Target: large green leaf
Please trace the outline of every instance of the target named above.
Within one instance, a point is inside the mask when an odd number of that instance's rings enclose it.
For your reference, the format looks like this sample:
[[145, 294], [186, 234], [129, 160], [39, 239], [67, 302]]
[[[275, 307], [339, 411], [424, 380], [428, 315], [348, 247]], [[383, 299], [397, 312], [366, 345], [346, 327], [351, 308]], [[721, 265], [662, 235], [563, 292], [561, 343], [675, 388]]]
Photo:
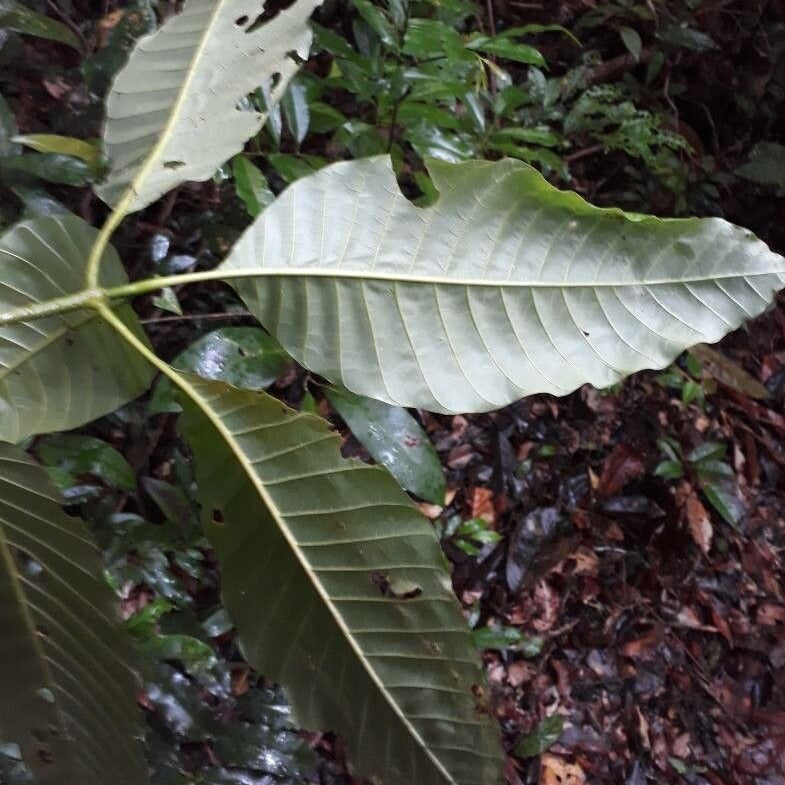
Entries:
[[[16, 442], [31, 434], [71, 429], [112, 411], [143, 392], [152, 378], [150, 366], [89, 308], [84, 308], [0, 327], [0, 440]], [[79, 292], [84, 288], [86, 260], [97, 232], [76, 216], [61, 216], [39, 218], [18, 224], [0, 238], [0, 314]], [[109, 247], [104, 254], [101, 283], [108, 286], [125, 283], [127, 279], [114, 249]], [[143, 333], [130, 306], [122, 306], [117, 313], [139, 336]]]
[[482, 680], [472, 642], [456, 602], [434, 531], [384, 469], [340, 458], [339, 440], [319, 417], [292, 411], [272, 397], [189, 376], [190, 400], [183, 396], [184, 430], [192, 446], [207, 532], [222, 565], [224, 604], [237, 627], [245, 655], [256, 668], [286, 686], [300, 721], [305, 727], [328, 728], [344, 732], [353, 761], [362, 773], [384, 783], [418, 785], [494, 785], [501, 775], [499, 738], [491, 723], [478, 712], [470, 687]]
[[433, 161], [429, 170], [441, 197], [431, 208], [416, 208], [400, 193], [387, 157], [337, 163], [293, 184], [248, 229], [222, 266], [229, 276], [249, 276], [234, 283], [245, 302], [297, 361], [355, 392], [393, 403], [450, 412], [491, 410], [534, 392], [566, 393], [586, 382], [602, 388], [639, 369], [664, 367], [689, 345], [716, 340], [763, 310], [785, 281], [785, 260], [749, 233], [720, 219], [663, 219], [594, 207], [573, 193], [556, 190], [528, 165], [510, 160], [452, 165]]
[[261, 129], [266, 117], [261, 113], [237, 108], [242, 99], [265, 81], [273, 79], [272, 102], [279, 100], [299, 65], [292, 53], [307, 59], [312, 36], [306, 21], [322, 0], [297, 0], [265, 22], [264, 3], [251, 0], [188, 0], [182, 13], [170, 18], [160, 29], [137, 43], [124, 69], [117, 75], [108, 98], [104, 145], [112, 167], [107, 182], [96, 190], [108, 204], [115, 205], [130, 185], [135, 193], [128, 209], [139, 210], [175, 186], [189, 180], [207, 180], [222, 163], [241, 150], [246, 140]]
[[0, 444], [0, 742], [19, 745], [25, 761], [40, 785], [139, 785], [146, 780], [145, 766], [138, 746], [134, 697], [135, 680], [126, 658], [127, 652], [110, 591], [101, 577], [100, 555], [89, 541], [85, 524], [60, 510], [58, 494], [50, 485], [45, 472], [20, 449]]

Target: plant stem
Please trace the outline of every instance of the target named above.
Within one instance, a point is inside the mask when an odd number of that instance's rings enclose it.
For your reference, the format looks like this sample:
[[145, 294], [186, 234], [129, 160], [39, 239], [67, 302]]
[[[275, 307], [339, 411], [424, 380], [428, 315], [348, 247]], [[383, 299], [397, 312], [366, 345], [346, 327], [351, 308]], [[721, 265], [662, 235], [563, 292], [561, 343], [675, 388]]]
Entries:
[[90, 251], [86, 267], [86, 281], [88, 289], [95, 289], [98, 285], [101, 260], [113, 233], [127, 214], [135, 195], [135, 190], [129, 186], [115, 208], [104, 223]]
[[98, 301], [103, 295], [103, 290], [96, 288], [91, 288], [76, 293], [21, 307], [0, 315], [0, 326], [43, 317], [76, 309]]

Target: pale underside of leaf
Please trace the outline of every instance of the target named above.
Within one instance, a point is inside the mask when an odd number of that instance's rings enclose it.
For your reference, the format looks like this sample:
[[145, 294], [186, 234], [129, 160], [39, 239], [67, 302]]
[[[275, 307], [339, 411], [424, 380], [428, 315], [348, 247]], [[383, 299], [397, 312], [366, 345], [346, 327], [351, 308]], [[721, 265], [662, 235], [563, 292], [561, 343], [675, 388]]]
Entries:
[[126, 659], [127, 649], [118, 625], [118, 614], [110, 592], [102, 578], [100, 555], [89, 541], [85, 524], [61, 511], [57, 492], [50, 486], [46, 473], [18, 448], [0, 444], [0, 691], [5, 709], [0, 716], [0, 742], [20, 745], [24, 759], [41, 785], [142, 785], [146, 780], [145, 765], [136, 735], [135, 679]]
[[237, 626], [243, 651], [251, 664], [286, 687], [300, 722], [305, 727], [335, 729], [345, 734], [351, 759], [361, 773], [381, 783], [492, 785], [500, 780], [500, 743], [494, 726], [477, 708], [470, 688], [481, 681], [476, 655], [451, 587], [437, 540], [430, 526], [384, 469], [340, 458], [339, 439], [320, 418], [291, 411], [275, 398], [188, 376], [191, 400], [183, 396], [185, 433], [192, 447], [208, 535], [221, 561], [224, 603]]
[[[147, 363], [88, 308], [68, 312], [0, 327], [0, 439], [15, 443], [32, 434], [71, 429], [112, 411], [143, 392], [149, 385], [152, 373]], [[85, 264], [97, 232], [76, 216], [53, 216], [23, 222], [10, 229], [0, 240], [0, 314], [78, 292], [84, 288]], [[111, 247], [105, 252], [101, 283], [108, 286], [125, 283], [127, 279], [116, 254]], [[117, 313], [141, 337], [142, 331], [130, 306], [121, 306]]]
[[601, 389], [640, 369], [666, 367], [683, 349], [700, 342], [713, 342], [763, 310], [785, 281], [785, 261], [750, 233], [720, 219], [661, 219], [594, 207], [575, 194], [554, 189], [532, 168], [518, 161], [429, 164], [440, 198], [431, 208], [416, 208], [400, 192], [387, 157], [337, 163], [294, 183], [250, 226], [222, 266], [234, 285], [251, 310], [300, 363], [355, 392], [395, 404], [448, 412], [492, 410], [534, 392], [565, 394], [588, 382]]
[[112, 167], [107, 181], [95, 190], [107, 204], [116, 205], [129, 186], [135, 192], [128, 210], [139, 210], [182, 182], [208, 180], [223, 162], [241, 150], [247, 139], [260, 130], [266, 117], [260, 112], [240, 110], [237, 103], [267, 80], [273, 80], [272, 103], [279, 99], [299, 66], [298, 59], [307, 59], [312, 34], [306, 22], [321, 0], [297, 0], [266, 22], [256, 25], [265, 4], [255, 0], [187, 0], [182, 12], [170, 18], [160, 29], [138, 42], [123, 70], [117, 75], [108, 98], [104, 145]]

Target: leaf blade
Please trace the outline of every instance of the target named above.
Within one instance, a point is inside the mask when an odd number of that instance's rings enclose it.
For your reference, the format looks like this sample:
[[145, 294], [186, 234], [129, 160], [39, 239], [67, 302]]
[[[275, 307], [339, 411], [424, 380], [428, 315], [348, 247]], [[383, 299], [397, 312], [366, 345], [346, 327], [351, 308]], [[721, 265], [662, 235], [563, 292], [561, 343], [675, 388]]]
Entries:
[[43, 471], [24, 452], [9, 445], [0, 445], [0, 665], [0, 691], [7, 709], [0, 712], [0, 738], [20, 745], [26, 762], [42, 783], [82, 782], [91, 785], [112, 781], [127, 785], [140, 785], [146, 781], [146, 767], [137, 744], [133, 678], [127, 658], [127, 647], [118, 625], [110, 591], [102, 579], [99, 553], [89, 541], [84, 523], [66, 515], [59, 507], [59, 498]]
[[[87, 307], [68, 312], [0, 327], [0, 439], [15, 443], [32, 434], [71, 429], [112, 411], [145, 391], [152, 378], [151, 367]], [[85, 263], [97, 232], [76, 216], [60, 215], [34, 219], [15, 225], [0, 238], [0, 267], [3, 284], [0, 288], [0, 314], [66, 295], [80, 292], [83, 288]], [[127, 279], [115, 251], [111, 247], [105, 252], [102, 279], [104, 285], [124, 284]], [[117, 312], [138, 336], [144, 335], [135, 315], [129, 306], [123, 304]]]
[[[240, 391], [223, 384], [189, 377], [183, 429], [194, 450], [198, 482], [207, 513], [206, 530], [223, 566], [225, 604], [237, 627], [248, 661], [288, 687], [301, 723], [345, 731], [356, 763], [363, 772], [382, 781], [424, 783], [496, 782], [501, 771], [496, 733], [476, 715], [468, 685], [480, 679], [468, 632], [464, 627], [443, 569], [439, 547], [433, 531], [383, 469], [340, 459], [337, 439], [317, 417], [292, 412], [266, 394]], [[218, 479], [226, 466], [239, 463], [243, 478], [229, 486]], [[247, 601], [248, 594], [275, 597], [269, 609]], [[414, 583], [421, 593], [412, 599], [383, 592], [408, 592]], [[272, 647], [264, 631], [275, 630], [280, 646]], [[264, 439], [275, 428], [275, 441]], [[276, 564], [275, 577], [265, 564]], [[394, 525], [395, 535], [384, 535]]]
[[[188, 0], [183, 10], [137, 44], [124, 68], [116, 77], [107, 101], [107, 118], [103, 139], [111, 167], [108, 179], [95, 190], [102, 199], [114, 207], [132, 189], [127, 210], [137, 211], [186, 180], [202, 181], [210, 178], [221, 163], [240, 151], [246, 140], [262, 128], [266, 114], [237, 109], [238, 101], [275, 74], [280, 75], [271, 100], [277, 103], [299, 66], [289, 53], [294, 51], [304, 60], [307, 56], [312, 36], [306, 20], [322, 0], [297, 0], [264, 24], [254, 26], [261, 15], [259, 6], [246, 0]], [[204, 145], [205, 136], [210, 138], [209, 148]]]
[[[245, 232], [221, 267], [250, 309], [300, 363], [354, 392], [398, 405], [455, 413], [492, 410], [534, 392], [565, 394], [587, 382], [603, 388], [640, 369], [665, 367], [689, 345], [714, 341], [762, 310], [785, 281], [785, 260], [747, 232], [719, 219], [661, 219], [591, 206], [576, 194], [553, 189], [533, 168], [512, 160], [451, 165], [431, 160], [430, 171], [441, 197], [431, 208], [414, 208], [399, 191], [386, 157], [334, 164], [291, 185]], [[277, 287], [264, 286], [261, 279], [277, 277]], [[292, 238], [293, 225], [311, 228]]]

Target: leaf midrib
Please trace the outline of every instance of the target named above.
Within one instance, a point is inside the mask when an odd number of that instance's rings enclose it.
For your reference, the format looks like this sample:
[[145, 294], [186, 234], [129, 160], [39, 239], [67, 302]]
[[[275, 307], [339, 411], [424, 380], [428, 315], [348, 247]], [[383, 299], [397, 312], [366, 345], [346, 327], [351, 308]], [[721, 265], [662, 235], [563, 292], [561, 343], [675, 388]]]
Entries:
[[390, 281], [394, 282], [447, 285], [473, 287], [540, 288], [618, 288], [634, 286], [661, 286], [711, 282], [711, 281], [772, 275], [785, 275], [785, 263], [783, 269], [757, 272], [734, 272], [718, 275], [710, 274], [680, 278], [661, 278], [652, 280], [584, 281], [532, 280], [460, 278], [451, 278], [435, 275], [415, 275], [404, 273], [352, 270], [343, 270], [332, 268], [257, 268], [248, 269], [230, 268], [215, 270], [221, 274], [194, 280], [208, 280], [213, 279], [224, 280], [261, 277], [297, 277], [337, 278]]
[[124, 194], [121, 198], [120, 204], [124, 203], [127, 198], [133, 199], [137, 194], [140, 187], [146, 180], [148, 175], [161, 156], [163, 150], [168, 142], [192, 83], [197, 69], [204, 54], [212, 30], [220, 10], [225, 5], [225, 0], [219, 0], [215, 5], [193, 57], [187, 69], [185, 78], [158, 140], [151, 150], [135, 176], [126, 188]]
[[446, 781], [450, 783], [457, 783], [438, 758], [432, 753], [429, 746], [411, 722], [392, 699], [387, 689], [367, 660], [342, 617], [337, 611], [332, 600], [319, 581], [314, 578], [314, 572], [303, 555], [298, 542], [292, 535], [283, 515], [277, 506], [232, 433], [201, 394], [182, 374], [183, 387], [227, 443], [270, 513], [293, 554], [310, 580], [311, 584], [326, 606], [350, 647], [355, 654], [370, 678], [401, 722]]

